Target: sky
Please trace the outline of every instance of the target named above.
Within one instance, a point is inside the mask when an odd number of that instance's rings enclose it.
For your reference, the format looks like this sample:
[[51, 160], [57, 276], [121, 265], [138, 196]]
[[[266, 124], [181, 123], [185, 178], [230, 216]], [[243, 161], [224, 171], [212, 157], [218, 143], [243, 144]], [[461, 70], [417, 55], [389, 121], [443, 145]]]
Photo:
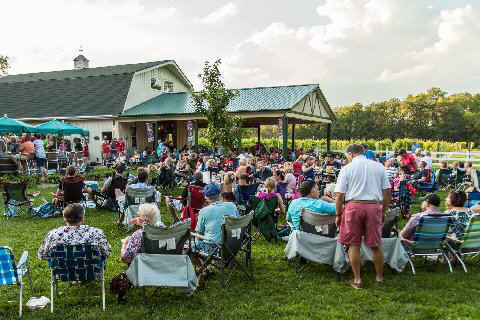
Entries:
[[439, 87], [449, 93], [466, 92], [478, 93], [480, 89], [480, 1], [444, 0], [241, 0], [234, 1], [191, 0], [2, 0], [2, 15], [0, 19], [0, 53], [11, 58], [11, 74], [73, 69], [73, 59], [82, 47], [91, 67], [174, 59], [198, 90], [201, 86], [198, 76], [205, 61], [222, 60], [222, 72], [226, 85], [231, 88], [318, 83], [332, 107], [360, 102], [367, 103], [419, 93], [433, 87]]

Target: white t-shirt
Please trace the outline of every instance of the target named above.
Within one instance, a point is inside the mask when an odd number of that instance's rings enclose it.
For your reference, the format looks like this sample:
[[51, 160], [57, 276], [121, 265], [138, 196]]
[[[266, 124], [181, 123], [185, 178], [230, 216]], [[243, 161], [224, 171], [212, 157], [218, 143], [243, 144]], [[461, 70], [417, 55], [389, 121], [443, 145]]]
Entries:
[[421, 161], [423, 161], [427, 164], [426, 167], [428, 169], [432, 169], [432, 158], [430, 157], [424, 156], [426, 157], [421, 158]]
[[344, 193], [346, 201], [354, 200], [383, 201], [383, 190], [390, 189], [391, 185], [384, 167], [381, 163], [368, 160], [365, 156], [361, 155], [355, 157], [352, 162], [342, 168], [339, 175], [336, 185], [335, 190], [336, 193]]

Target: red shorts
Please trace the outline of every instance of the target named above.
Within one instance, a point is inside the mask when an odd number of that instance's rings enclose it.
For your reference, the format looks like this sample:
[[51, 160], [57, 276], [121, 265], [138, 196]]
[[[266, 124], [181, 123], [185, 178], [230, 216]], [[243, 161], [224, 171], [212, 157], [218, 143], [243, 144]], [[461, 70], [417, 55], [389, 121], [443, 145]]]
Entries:
[[383, 219], [382, 205], [373, 203], [366, 203], [350, 202], [346, 204], [341, 220], [340, 231], [338, 241], [343, 244], [360, 246], [363, 236], [366, 247], [375, 248], [381, 246], [381, 235]]

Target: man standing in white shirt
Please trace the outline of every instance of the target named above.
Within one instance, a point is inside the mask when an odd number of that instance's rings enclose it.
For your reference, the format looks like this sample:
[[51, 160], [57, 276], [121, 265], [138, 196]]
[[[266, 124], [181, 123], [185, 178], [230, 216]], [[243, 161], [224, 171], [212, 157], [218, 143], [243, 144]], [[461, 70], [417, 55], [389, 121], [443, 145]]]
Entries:
[[349, 247], [349, 257], [354, 277], [349, 284], [356, 289], [362, 289], [363, 285], [360, 274], [360, 248], [363, 237], [366, 246], [371, 248], [376, 272], [376, 281], [378, 285], [383, 285], [383, 265], [384, 261], [381, 243], [381, 232], [384, 216], [388, 208], [390, 200], [390, 183], [384, 167], [379, 163], [367, 159], [364, 155], [364, 149], [361, 145], [353, 144], [346, 149], [346, 156], [350, 163], [341, 169], [335, 190], [336, 194], [336, 222], [340, 230], [338, 241]]

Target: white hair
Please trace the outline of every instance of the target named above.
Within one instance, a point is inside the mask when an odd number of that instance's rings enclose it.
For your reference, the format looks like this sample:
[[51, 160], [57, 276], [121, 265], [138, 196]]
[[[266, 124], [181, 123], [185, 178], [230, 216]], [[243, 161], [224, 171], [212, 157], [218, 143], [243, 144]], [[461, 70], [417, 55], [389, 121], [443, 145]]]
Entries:
[[157, 206], [156, 204], [150, 203], [144, 203], [139, 206], [139, 208], [138, 213], [140, 217], [140, 214], [144, 217], [146, 222], [154, 226], [159, 226], [163, 225], [163, 224], [161, 220], [160, 211]]

